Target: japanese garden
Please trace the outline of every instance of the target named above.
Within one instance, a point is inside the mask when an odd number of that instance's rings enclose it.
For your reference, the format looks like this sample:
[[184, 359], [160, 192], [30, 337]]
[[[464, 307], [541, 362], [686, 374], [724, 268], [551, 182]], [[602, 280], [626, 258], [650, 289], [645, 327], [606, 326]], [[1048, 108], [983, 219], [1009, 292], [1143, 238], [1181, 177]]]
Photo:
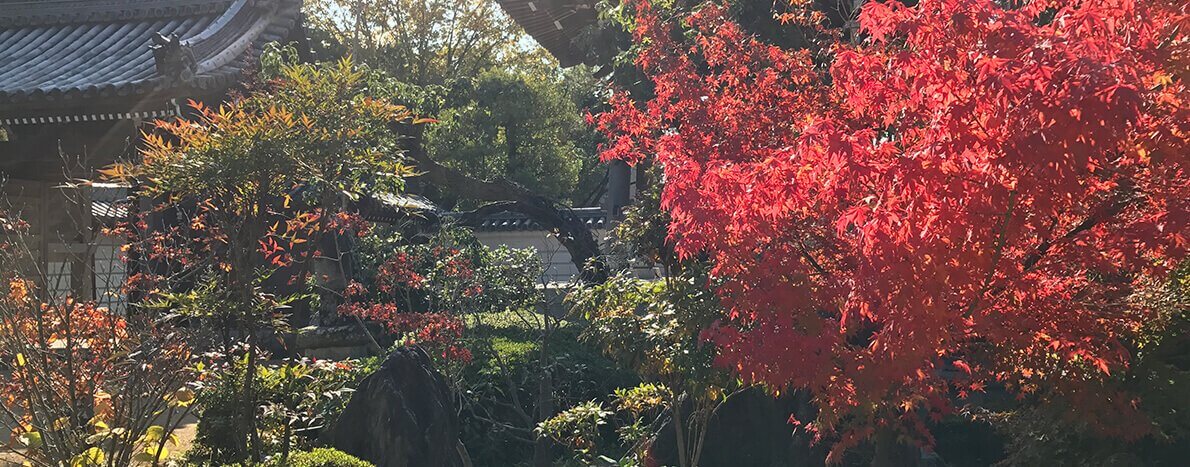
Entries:
[[202, 466], [388, 467], [1183, 466], [1190, 458], [1190, 4], [1140, 0], [0, 0], [0, 434], [0, 465], [47, 467]]

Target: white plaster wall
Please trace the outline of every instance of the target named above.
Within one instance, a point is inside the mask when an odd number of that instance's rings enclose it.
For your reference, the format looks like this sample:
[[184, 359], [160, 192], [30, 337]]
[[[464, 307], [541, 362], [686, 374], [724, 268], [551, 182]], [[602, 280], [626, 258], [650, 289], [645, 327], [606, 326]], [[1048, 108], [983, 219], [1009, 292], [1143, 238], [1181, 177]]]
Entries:
[[[547, 282], [568, 282], [578, 274], [578, 269], [573, 263], [567, 250], [559, 243], [555, 237], [542, 230], [530, 231], [475, 231], [478, 240], [486, 246], [493, 247], [504, 246], [521, 249], [526, 248], [532, 248], [537, 251], [544, 267], [543, 279]], [[603, 239], [607, 232], [603, 230], [591, 231], [596, 239]]]

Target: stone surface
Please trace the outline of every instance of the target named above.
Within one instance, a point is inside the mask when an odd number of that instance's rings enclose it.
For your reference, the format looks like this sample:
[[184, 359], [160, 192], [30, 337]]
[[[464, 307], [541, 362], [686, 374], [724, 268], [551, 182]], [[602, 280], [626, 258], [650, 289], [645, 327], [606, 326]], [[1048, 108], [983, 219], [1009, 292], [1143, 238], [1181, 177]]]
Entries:
[[460, 424], [452, 402], [449, 388], [424, 351], [418, 348], [402, 347], [393, 351], [377, 371], [366, 378], [359, 386], [326, 439], [329, 445], [382, 467], [461, 467], [465, 464], [458, 449]]
[[371, 347], [367, 345], [359, 345], [355, 346], [339, 346], [308, 349], [301, 351], [301, 355], [308, 358], [323, 360], [340, 360], [366, 358], [372, 355]]
[[[307, 326], [284, 336], [284, 349], [276, 353], [286, 355], [291, 353], [309, 358], [339, 360], [353, 358], [360, 358], [376, 355], [385, 347], [392, 344], [392, 339], [382, 332], [381, 328], [374, 324], [367, 324], [372, 337], [367, 336], [356, 322], [344, 325], [334, 326]], [[371, 340], [376, 338], [376, 344]]]
[[[344, 347], [365, 346], [370, 343], [368, 336], [363, 333], [357, 323], [338, 326], [309, 326], [299, 329], [295, 335], [294, 344], [297, 350], [313, 349], [329, 347]], [[375, 336], [380, 336], [380, 328], [376, 326], [369, 326], [369, 331]]]

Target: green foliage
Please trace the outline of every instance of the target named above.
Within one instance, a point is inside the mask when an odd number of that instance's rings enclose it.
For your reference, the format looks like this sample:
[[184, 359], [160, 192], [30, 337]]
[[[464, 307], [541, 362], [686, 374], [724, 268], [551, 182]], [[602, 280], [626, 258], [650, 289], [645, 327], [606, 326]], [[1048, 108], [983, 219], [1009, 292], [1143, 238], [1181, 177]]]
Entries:
[[252, 280], [248, 304], [242, 305], [246, 309], [229, 306], [237, 300], [214, 273], [209, 272], [201, 277], [187, 290], [179, 292], [160, 291], [136, 305], [145, 310], [151, 310], [163, 313], [172, 313], [182, 317], [212, 320], [216, 322], [230, 323], [242, 318], [240, 313], [258, 318], [261, 324], [267, 325], [276, 330], [288, 330], [288, 315], [282, 312], [296, 303], [310, 298], [310, 293], [297, 293], [281, 297], [265, 292], [263, 286], [271, 274], [267, 269], [258, 269]]
[[[333, 448], [317, 448], [307, 451], [299, 451], [290, 453], [287, 457], [276, 455], [261, 463], [256, 464], [244, 463], [218, 464], [224, 467], [248, 467], [254, 465], [258, 467], [373, 467], [373, 464]], [[212, 463], [192, 460], [188, 460], [184, 465], [188, 467], [208, 467]]]
[[594, 151], [597, 140], [593, 133], [582, 121], [575, 101], [585, 97], [580, 89], [565, 89], [568, 84], [590, 90], [598, 85], [590, 80], [567, 80], [547, 75], [491, 71], [456, 83], [445, 107], [437, 116], [439, 123], [427, 127], [427, 149], [432, 158], [481, 179], [506, 179], [528, 187], [545, 196], [578, 202], [580, 179], [590, 179], [598, 167]]
[[664, 408], [672, 398], [672, 394], [663, 386], [651, 383], [644, 383], [632, 388], [617, 388], [614, 393], [617, 408], [637, 415]]
[[412, 169], [402, 164], [396, 136], [389, 131], [389, 124], [412, 117], [406, 108], [371, 98], [366, 87], [366, 74], [347, 59], [335, 63], [318, 65], [281, 65], [277, 86], [261, 90], [240, 101], [214, 110], [195, 104], [200, 111], [199, 123], [158, 124], [181, 141], [177, 145], [158, 134], [148, 134], [142, 164], [125, 166], [120, 171], [153, 182], [146, 185], [147, 194], [166, 194], [181, 198], [192, 196], [210, 198], [235, 215], [258, 216], [258, 204], [268, 198], [283, 199], [296, 187], [304, 187], [302, 195], [317, 206], [327, 197], [376, 191], [397, 192]]
[[[633, 388], [615, 390], [614, 401], [621, 414], [607, 422], [615, 427], [619, 437], [618, 443], [598, 442], [585, 437], [579, 445], [567, 440], [568, 433], [561, 433], [559, 439], [576, 447], [577, 458], [590, 461], [596, 448], [605, 454], [620, 453], [618, 460], [602, 457], [600, 462], [625, 465], [634, 463], [642, 458], [647, 441], [663, 426], [663, 419], [668, 418], [683, 428], [679, 432], [679, 461], [684, 466], [698, 465], [711, 414], [740, 383], [714, 364], [715, 347], [701, 341], [700, 332], [723, 315], [718, 299], [710, 290], [704, 264], [688, 260], [676, 274], [654, 281], [636, 279], [624, 274], [613, 277], [603, 284], [578, 290], [570, 298], [574, 305], [572, 312], [589, 321], [581, 337], [595, 345], [622, 367], [631, 369], [646, 383]], [[552, 421], [547, 421], [542, 432], [549, 432]]]
[[467, 337], [470, 348], [475, 357], [460, 373], [458, 381], [463, 426], [462, 437], [476, 466], [497, 467], [528, 464], [532, 458], [532, 445], [536, 420], [522, 418], [515, 406], [530, 414], [539, 394], [538, 378], [548, 371], [553, 381], [552, 394], [561, 407], [604, 396], [617, 387], [635, 384], [634, 376], [618, 368], [592, 348], [579, 341], [582, 325], [564, 320], [548, 336], [546, 361], [542, 362], [542, 335], [545, 324], [541, 315], [531, 311], [512, 310], [504, 312], [476, 314], [469, 323]]
[[329, 448], [317, 448], [307, 452], [296, 452], [291, 454], [282, 462], [279, 458], [275, 463], [278, 467], [282, 466], [289, 467], [372, 467], [373, 464], [359, 459], [344, 452]]
[[[538, 432], [553, 439], [572, 450], [576, 460], [587, 465], [639, 465], [639, 459], [644, 456], [643, 448], [658, 428], [659, 415], [669, 410], [675, 399], [668, 387], [652, 383], [642, 383], [634, 387], [615, 389], [613, 396], [614, 411], [606, 410], [602, 402], [590, 401], [573, 406], [538, 424]], [[609, 426], [614, 426], [619, 439], [613, 442], [606, 435]], [[616, 454], [620, 460], [613, 459], [607, 454]]]
[[607, 423], [607, 419], [614, 413], [605, 409], [599, 401], [589, 401], [572, 407], [539, 424], [538, 430], [554, 439], [575, 450], [585, 458], [593, 454], [600, 435], [599, 428]]
[[286, 67], [295, 65], [300, 61], [295, 44], [282, 44], [275, 42], [271, 42], [265, 45], [260, 55], [260, 77], [266, 79], [274, 79], [284, 75]]
[[[604, 171], [594, 152], [600, 139], [580, 118], [581, 110], [601, 105], [603, 85], [586, 66], [561, 71], [556, 62], [491, 0], [318, 0], [307, 3], [314, 49], [323, 61], [349, 56], [375, 70], [372, 81], [377, 95], [411, 107], [420, 115], [439, 120], [428, 128], [425, 146], [433, 159], [480, 179], [507, 179], [569, 204], [588, 205], [596, 202]], [[464, 187], [427, 187], [428, 195], [446, 207], [474, 207]]]
[[[544, 325], [542, 316], [531, 310], [509, 310], [501, 312], [476, 314], [469, 324], [469, 338], [473, 352], [478, 355], [467, 370], [467, 378], [494, 379], [506, 371], [535, 371], [532, 367], [540, 351], [540, 338]], [[557, 369], [558, 390], [565, 400], [574, 401], [586, 400], [607, 394], [615, 387], [635, 383], [635, 378], [579, 339], [584, 325], [573, 321], [561, 321], [553, 331], [548, 343], [553, 353], [553, 362], [561, 367]]]
[[721, 313], [716, 296], [705, 287], [706, 277], [692, 266], [685, 275], [654, 281], [646, 281], [622, 275], [611, 278], [606, 283], [578, 291], [572, 295], [573, 312], [590, 322], [583, 334], [584, 339], [597, 345], [611, 358], [626, 368], [631, 368], [647, 380], [666, 382], [683, 381], [695, 386], [721, 380], [726, 376], [711, 366], [715, 350], [698, 339], [699, 333], [719, 317]]
[[313, 48], [321, 60], [331, 60], [351, 54], [359, 61], [387, 73], [401, 81], [418, 85], [444, 84], [460, 78], [472, 77], [491, 69], [540, 70], [556, 66], [552, 58], [520, 29], [495, 2], [483, 0], [314, 0], [306, 3]]
[[[319, 432], [329, 428], [344, 408], [355, 386], [378, 366], [378, 359], [309, 362], [305, 361], [289, 362], [276, 366], [256, 367], [257, 377], [252, 379], [254, 386], [251, 391], [243, 391], [244, 373], [248, 367], [246, 358], [236, 358], [230, 363], [219, 364], [207, 370], [197, 395], [199, 424], [194, 447], [186, 456], [192, 462], [214, 462], [222, 464], [247, 461], [250, 447], [242, 436], [241, 404], [247, 403], [255, 407], [259, 431], [267, 453], [282, 453], [287, 446], [295, 449], [312, 446]], [[254, 400], [243, 402], [244, 393], [256, 395]]]
[[632, 258], [643, 260], [668, 267], [674, 267], [678, 262], [671, 245], [667, 241], [668, 229], [670, 218], [667, 211], [661, 209], [661, 172], [655, 165], [645, 169], [649, 183], [638, 189], [636, 200], [624, 210], [624, 219], [613, 228], [611, 249]]

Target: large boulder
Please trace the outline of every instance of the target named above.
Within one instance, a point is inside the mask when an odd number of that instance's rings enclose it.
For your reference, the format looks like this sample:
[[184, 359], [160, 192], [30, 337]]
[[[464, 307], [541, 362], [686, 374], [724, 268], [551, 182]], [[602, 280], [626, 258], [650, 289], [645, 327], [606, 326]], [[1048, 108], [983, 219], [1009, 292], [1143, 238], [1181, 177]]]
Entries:
[[403, 347], [395, 350], [376, 372], [366, 377], [354, 393], [326, 439], [331, 446], [382, 467], [418, 467], [425, 466], [462, 467], [464, 463], [459, 447], [460, 424], [453, 406], [449, 388], [424, 351], [414, 347]]

